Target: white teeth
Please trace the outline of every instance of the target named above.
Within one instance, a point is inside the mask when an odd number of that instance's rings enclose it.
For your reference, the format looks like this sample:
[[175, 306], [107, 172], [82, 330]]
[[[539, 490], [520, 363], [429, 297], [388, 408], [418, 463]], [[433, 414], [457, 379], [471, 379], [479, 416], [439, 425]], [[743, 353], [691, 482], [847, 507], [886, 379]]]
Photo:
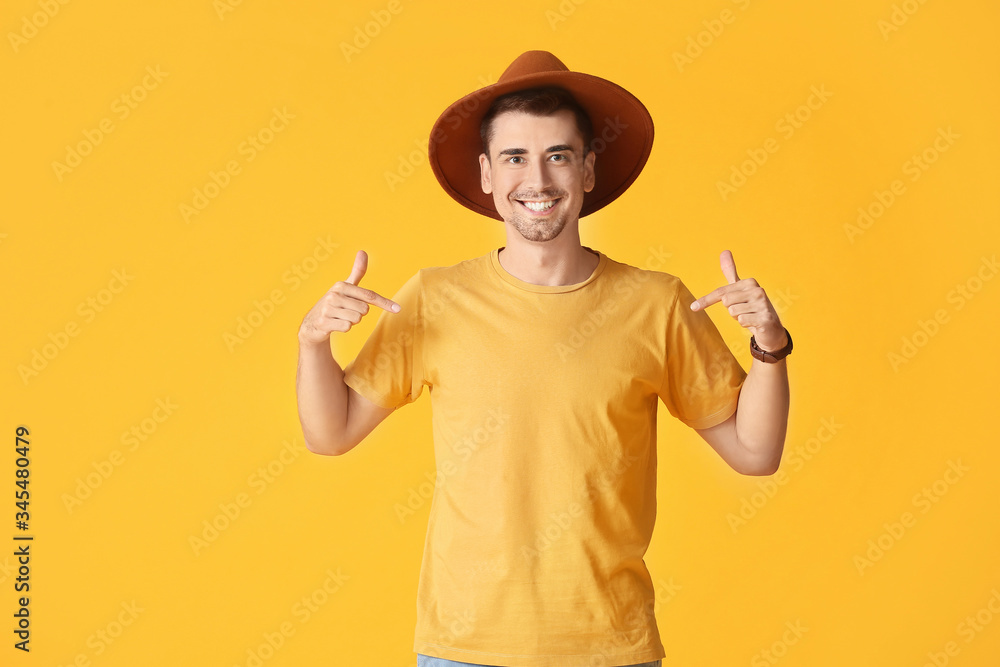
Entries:
[[549, 209], [555, 204], [555, 200], [551, 200], [544, 202], [536, 202], [526, 201], [522, 203], [531, 210], [538, 212]]

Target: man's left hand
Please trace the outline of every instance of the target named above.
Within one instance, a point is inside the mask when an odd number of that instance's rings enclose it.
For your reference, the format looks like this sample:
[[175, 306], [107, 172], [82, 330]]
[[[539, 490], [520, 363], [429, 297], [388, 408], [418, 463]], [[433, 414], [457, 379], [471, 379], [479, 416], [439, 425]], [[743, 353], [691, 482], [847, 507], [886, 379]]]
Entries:
[[759, 347], [766, 351], [773, 351], [783, 348], [788, 342], [787, 334], [765, 292], [753, 278], [739, 279], [732, 254], [729, 250], [724, 250], [720, 256], [721, 269], [729, 284], [720, 287], [692, 303], [691, 308], [696, 311], [720, 301], [728, 308], [728, 312], [744, 327], [749, 329]]

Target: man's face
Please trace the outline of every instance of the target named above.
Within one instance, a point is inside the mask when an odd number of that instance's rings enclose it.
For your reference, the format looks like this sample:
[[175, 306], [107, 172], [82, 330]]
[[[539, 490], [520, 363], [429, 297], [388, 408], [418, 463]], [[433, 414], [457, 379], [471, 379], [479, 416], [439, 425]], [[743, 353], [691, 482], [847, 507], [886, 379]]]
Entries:
[[480, 155], [482, 190], [488, 194], [492, 193], [497, 211], [506, 222], [515, 227], [524, 238], [531, 241], [547, 241], [557, 237], [568, 223], [578, 220], [585, 193], [594, 188], [594, 151], [583, 156], [583, 140], [571, 111], [561, 110], [550, 116], [536, 116], [518, 112], [508, 112], [498, 115], [493, 122], [494, 134], [489, 146], [490, 156]]

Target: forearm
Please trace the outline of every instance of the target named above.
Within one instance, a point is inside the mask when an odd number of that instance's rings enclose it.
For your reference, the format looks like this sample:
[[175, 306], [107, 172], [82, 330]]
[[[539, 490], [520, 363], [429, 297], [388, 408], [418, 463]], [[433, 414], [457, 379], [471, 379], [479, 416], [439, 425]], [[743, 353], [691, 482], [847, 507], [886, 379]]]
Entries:
[[751, 368], [744, 382], [739, 396], [736, 425], [737, 439], [753, 460], [757, 462], [756, 468], [773, 472], [780, 462], [786, 433], [789, 410], [789, 390], [786, 358], [774, 363], [765, 363], [753, 358]]
[[307, 448], [314, 453], [333, 455], [339, 453], [342, 437], [346, 430], [349, 391], [344, 381], [344, 372], [333, 357], [329, 342], [318, 344], [303, 342], [300, 338], [296, 388], [299, 418], [301, 423]]

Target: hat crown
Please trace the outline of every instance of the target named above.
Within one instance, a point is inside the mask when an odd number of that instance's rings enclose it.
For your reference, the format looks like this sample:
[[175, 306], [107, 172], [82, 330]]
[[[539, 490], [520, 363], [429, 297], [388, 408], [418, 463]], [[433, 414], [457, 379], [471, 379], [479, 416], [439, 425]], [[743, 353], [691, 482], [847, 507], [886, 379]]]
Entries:
[[529, 75], [547, 72], [561, 71], [565, 72], [570, 70], [555, 56], [549, 52], [541, 50], [533, 50], [524, 52], [513, 61], [498, 79], [499, 83]]

